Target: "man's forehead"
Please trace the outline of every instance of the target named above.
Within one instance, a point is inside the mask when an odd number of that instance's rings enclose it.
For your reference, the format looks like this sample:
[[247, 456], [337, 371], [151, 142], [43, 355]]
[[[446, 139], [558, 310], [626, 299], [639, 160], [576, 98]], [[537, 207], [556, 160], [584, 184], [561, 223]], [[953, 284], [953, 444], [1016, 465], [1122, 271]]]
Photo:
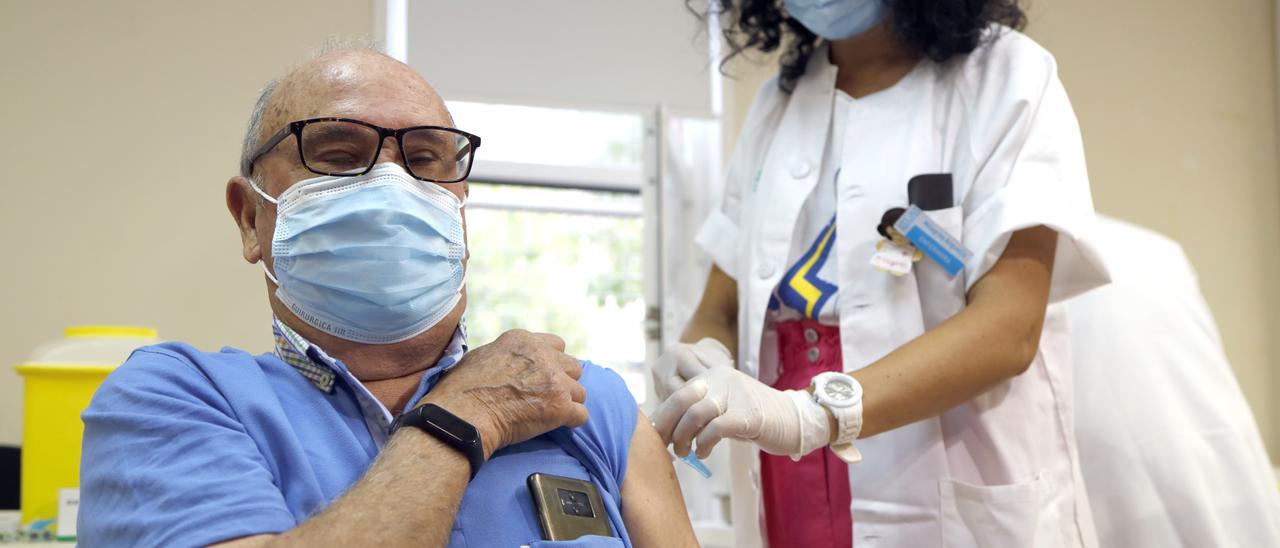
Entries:
[[325, 116], [337, 116], [355, 118], [386, 127], [403, 127], [415, 125], [450, 125], [449, 113], [438, 94], [416, 71], [404, 64], [379, 53], [368, 51], [356, 51], [324, 55], [294, 70], [282, 81], [273, 98], [264, 129], [267, 134], [293, 120]]

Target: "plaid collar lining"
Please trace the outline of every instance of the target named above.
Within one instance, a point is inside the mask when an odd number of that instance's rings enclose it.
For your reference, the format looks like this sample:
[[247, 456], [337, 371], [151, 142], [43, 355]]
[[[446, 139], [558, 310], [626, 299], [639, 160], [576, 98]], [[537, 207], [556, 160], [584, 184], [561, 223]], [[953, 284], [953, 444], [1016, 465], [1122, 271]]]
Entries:
[[[291, 366], [316, 387], [327, 393], [332, 393], [333, 387], [337, 374], [334, 364], [335, 360], [318, 347], [275, 318], [273, 318], [273, 333], [275, 344], [275, 353], [282, 360]], [[456, 364], [467, 350], [465, 325], [460, 323], [441, 359], [433, 368], [442, 366], [446, 370]]]
[[273, 319], [273, 331], [276, 355], [296, 370], [304, 377], [319, 389], [330, 394], [337, 374], [329, 363], [321, 363], [308, 357], [308, 352], [313, 347], [311, 343], [277, 319]]

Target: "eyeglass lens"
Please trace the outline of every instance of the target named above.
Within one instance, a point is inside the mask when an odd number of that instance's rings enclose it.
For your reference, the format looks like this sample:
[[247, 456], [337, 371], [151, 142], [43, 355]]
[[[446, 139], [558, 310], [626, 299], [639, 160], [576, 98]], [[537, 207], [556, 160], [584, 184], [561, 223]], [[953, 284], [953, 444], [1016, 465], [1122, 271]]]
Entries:
[[[303, 162], [308, 169], [319, 173], [335, 175], [371, 167], [378, 155], [381, 140], [378, 130], [360, 124], [343, 121], [319, 121], [310, 123], [303, 127], [300, 138]], [[405, 157], [404, 162], [410, 173], [418, 178], [441, 182], [459, 181], [467, 175], [471, 154], [471, 142], [463, 135], [442, 129], [424, 128], [404, 132], [400, 143]]]

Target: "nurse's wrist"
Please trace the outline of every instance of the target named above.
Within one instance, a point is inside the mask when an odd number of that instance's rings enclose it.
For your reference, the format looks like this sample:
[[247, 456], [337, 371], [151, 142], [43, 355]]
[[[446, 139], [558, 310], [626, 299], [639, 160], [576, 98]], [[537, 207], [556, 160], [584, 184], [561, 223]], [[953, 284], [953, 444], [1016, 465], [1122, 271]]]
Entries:
[[796, 459], [813, 451], [820, 449], [829, 445], [833, 434], [836, 430], [832, 415], [826, 407], [814, 401], [812, 394], [805, 390], [793, 390], [787, 391], [790, 395], [798, 413], [799, 445], [792, 457]]
[[[815, 402], [816, 405], [822, 409], [826, 416], [828, 427], [828, 433], [826, 445], [830, 445], [836, 441], [839, 435], [839, 428], [837, 419], [830, 409]], [[812, 398], [814, 391], [814, 387], [811, 385], [804, 390]]]

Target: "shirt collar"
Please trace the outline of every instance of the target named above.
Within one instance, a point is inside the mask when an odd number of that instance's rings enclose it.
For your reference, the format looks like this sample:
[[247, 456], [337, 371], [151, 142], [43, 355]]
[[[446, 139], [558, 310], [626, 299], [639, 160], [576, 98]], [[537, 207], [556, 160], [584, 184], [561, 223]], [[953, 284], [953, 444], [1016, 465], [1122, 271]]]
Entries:
[[[336, 378], [340, 372], [345, 372], [345, 365], [329, 355], [286, 325], [277, 318], [273, 318], [273, 332], [275, 343], [275, 353], [281, 360], [290, 365], [317, 388], [327, 393], [331, 393]], [[468, 349], [465, 321], [461, 321], [457, 327], [440, 360], [427, 370], [422, 388], [427, 388], [442, 374], [457, 364]]]

